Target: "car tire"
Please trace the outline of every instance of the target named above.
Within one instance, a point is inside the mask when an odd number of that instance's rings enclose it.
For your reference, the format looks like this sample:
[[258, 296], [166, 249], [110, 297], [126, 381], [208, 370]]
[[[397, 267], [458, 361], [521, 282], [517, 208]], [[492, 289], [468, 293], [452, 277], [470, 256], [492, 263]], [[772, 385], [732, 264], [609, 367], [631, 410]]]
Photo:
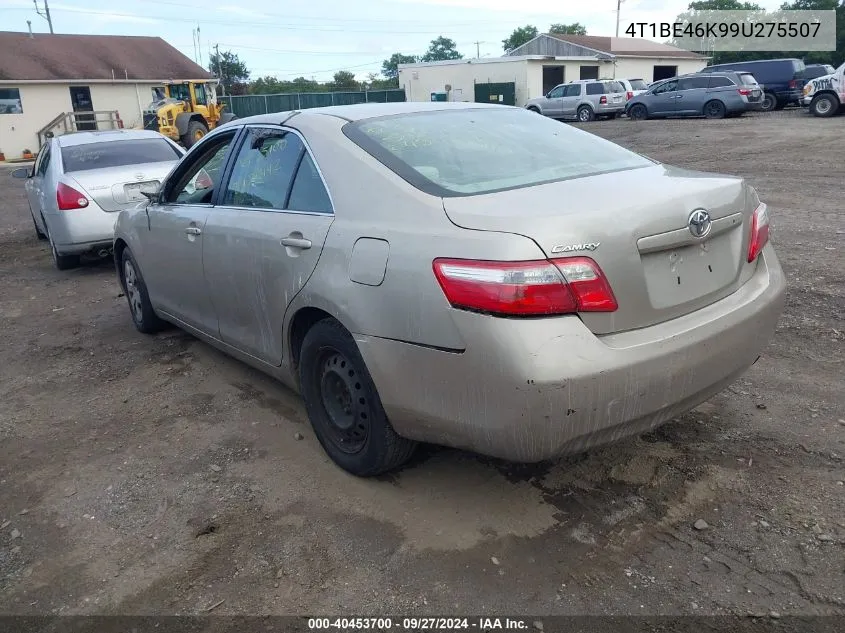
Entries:
[[629, 119], [634, 120], [646, 120], [648, 117], [648, 112], [646, 107], [642, 104], [635, 104], [628, 109], [628, 115]]
[[761, 110], [764, 112], [769, 112], [773, 111], [777, 107], [778, 101], [776, 97], [773, 93], [769, 92], [764, 92], [761, 104]]
[[838, 99], [833, 95], [825, 93], [817, 96], [813, 98], [809, 106], [809, 111], [813, 116], [820, 117], [830, 117], [838, 113], [840, 106]]
[[155, 313], [151, 304], [146, 286], [137, 263], [128, 248], [121, 253], [121, 281], [128, 304], [133, 322], [137, 330], [145, 334], [153, 334], [164, 328], [165, 324]]
[[300, 354], [300, 385], [307, 413], [316, 436], [325, 451], [336, 464], [351, 474], [362, 477], [374, 476], [398, 468], [411, 457], [417, 443], [400, 436], [393, 429], [382, 406], [378, 393], [356, 344], [349, 332], [336, 320], [328, 318], [315, 323], [304, 337]]
[[203, 137], [209, 132], [207, 126], [200, 121], [193, 120], [189, 122], [186, 133], [181, 138], [182, 144], [188, 149], [198, 142]]
[[588, 106], [582, 106], [577, 109], [576, 116], [578, 121], [584, 123], [592, 121], [596, 118], [593, 110]]
[[718, 100], [712, 100], [704, 104], [703, 111], [704, 116], [709, 119], [723, 119], [726, 115], [726, 109], [724, 103]]
[[48, 234], [49, 244], [54, 265], [58, 270], [63, 271], [69, 270], [78, 267], [80, 264], [80, 256], [75, 254], [67, 255], [59, 254], [57, 249], [52, 239]]

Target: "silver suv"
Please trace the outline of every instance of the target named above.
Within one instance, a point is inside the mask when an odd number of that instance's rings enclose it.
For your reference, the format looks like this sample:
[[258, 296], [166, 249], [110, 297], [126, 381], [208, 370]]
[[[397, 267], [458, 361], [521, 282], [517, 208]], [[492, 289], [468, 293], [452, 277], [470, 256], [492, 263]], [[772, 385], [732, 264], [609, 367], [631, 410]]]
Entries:
[[592, 121], [597, 117], [614, 118], [624, 111], [626, 103], [626, 90], [620, 82], [613, 80], [581, 80], [565, 84], [558, 85], [542, 97], [529, 100], [525, 107], [530, 110], [554, 118], [574, 118], [582, 122]]

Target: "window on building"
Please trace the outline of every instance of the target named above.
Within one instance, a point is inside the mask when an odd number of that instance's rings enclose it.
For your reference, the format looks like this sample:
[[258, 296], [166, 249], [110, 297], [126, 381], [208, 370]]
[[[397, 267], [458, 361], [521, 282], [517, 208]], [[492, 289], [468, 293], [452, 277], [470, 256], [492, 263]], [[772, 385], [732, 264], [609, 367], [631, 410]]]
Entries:
[[599, 73], [599, 66], [580, 66], [580, 80], [594, 79], [598, 79]]
[[16, 88], [0, 88], [0, 114], [19, 114], [23, 113], [20, 90]]

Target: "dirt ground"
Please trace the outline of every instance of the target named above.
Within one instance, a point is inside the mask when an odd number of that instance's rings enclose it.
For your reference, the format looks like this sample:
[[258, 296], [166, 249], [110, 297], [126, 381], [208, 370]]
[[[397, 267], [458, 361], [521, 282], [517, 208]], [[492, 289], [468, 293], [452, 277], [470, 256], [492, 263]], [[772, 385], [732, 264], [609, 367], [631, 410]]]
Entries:
[[[703, 406], [651, 434], [548, 464], [521, 467], [449, 449], [426, 448], [399, 474], [374, 480], [353, 479], [330, 463], [312, 434], [299, 399], [282, 386], [176, 330], [150, 338], [135, 332], [109, 260], [64, 273], [53, 269], [46, 243], [36, 240], [21, 183], [0, 170], [0, 452], [0, 612], [20, 614], [193, 614], [215, 605], [214, 614], [669, 614], [845, 614], [845, 214], [841, 184], [845, 116], [825, 120], [792, 110], [725, 121], [595, 122], [585, 129], [669, 164], [746, 176], [770, 207], [773, 238], [789, 280], [788, 304], [770, 347], [741, 380]], [[692, 526], [701, 518], [709, 525], [701, 531]]]

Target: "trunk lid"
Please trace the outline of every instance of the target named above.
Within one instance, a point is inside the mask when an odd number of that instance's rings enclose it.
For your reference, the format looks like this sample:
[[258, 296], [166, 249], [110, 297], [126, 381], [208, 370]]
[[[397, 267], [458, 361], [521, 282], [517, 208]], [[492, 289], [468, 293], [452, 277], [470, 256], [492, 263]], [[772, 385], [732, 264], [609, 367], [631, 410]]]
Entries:
[[131, 208], [146, 199], [141, 191], [155, 191], [178, 161], [174, 161], [149, 163], [91, 170], [71, 172], [63, 176], [66, 182], [88, 196], [106, 212], [117, 212], [125, 208]]
[[[521, 234], [534, 240], [547, 257], [588, 256], [595, 260], [608, 278], [620, 308], [614, 313], [582, 313], [581, 318], [596, 335], [645, 327], [686, 314], [727, 296], [739, 287], [745, 262], [747, 228], [754, 204], [741, 178], [700, 173], [658, 165], [477, 196], [443, 198], [444, 210], [451, 221], [462, 228]], [[712, 221], [710, 231], [703, 239], [692, 235], [689, 216], [698, 209], [705, 209]]]

